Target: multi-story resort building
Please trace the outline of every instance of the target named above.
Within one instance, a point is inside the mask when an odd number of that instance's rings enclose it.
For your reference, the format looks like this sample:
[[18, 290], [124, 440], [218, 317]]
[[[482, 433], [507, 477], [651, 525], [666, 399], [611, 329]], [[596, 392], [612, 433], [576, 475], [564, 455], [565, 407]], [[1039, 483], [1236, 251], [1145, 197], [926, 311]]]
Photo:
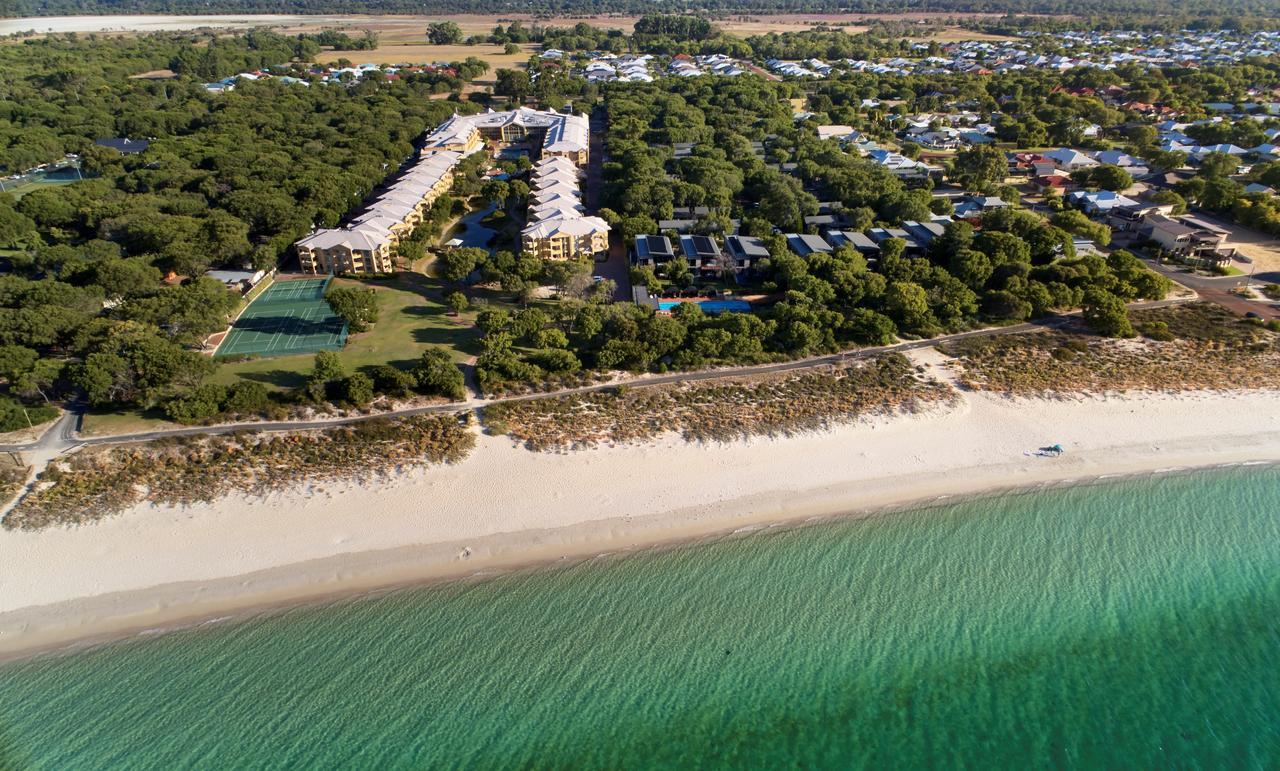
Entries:
[[521, 234], [522, 251], [545, 259], [558, 260], [585, 257], [597, 258], [607, 255], [609, 226], [602, 218], [585, 215], [579, 192], [579, 170], [576, 163], [567, 156], [545, 156], [534, 166], [531, 176], [531, 189], [527, 219], [528, 223]]
[[522, 107], [514, 110], [499, 112], [490, 111], [473, 115], [455, 115], [428, 136], [422, 150], [424, 156], [443, 151], [454, 151], [469, 154], [478, 150], [488, 142], [497, 147], [525, 144], [540, 151], [541, 157], [564, 156], [580, 167], [589, 162], [589, 125], [587, 116], [535, 110]]
[[344, 228], [316, 230], [295, 244], [302, 270], [311, 273], [386, 273], [395, 270], [395, 248], [422, 220], [424, 214], [437, 198], [452, 187], [454, 165], [463, 157], [459, 152], [449, 151], [418, 159], [405, 173]]
[[520, 108], [508, 111], [453, 116], [428, 135], [412, 167], [343, 228], [317, 230], [295, 244], [303, 271], [314, 273], [378, 273], [394, 271], [397, 244], [422, 222], [426, 210], [452, 186], [454, 167], [462, 158], [488, 147], [495, 149], [522, 144], [540, 156], [532, 175], [528, 225], [522, 233], [522, 249], [545, 259], [564, 259], [608, 253], [608, 225], [600, 218], [586, 216], [579, 195], [579, 168], [589, 162], [589, 124], [586, 116]]

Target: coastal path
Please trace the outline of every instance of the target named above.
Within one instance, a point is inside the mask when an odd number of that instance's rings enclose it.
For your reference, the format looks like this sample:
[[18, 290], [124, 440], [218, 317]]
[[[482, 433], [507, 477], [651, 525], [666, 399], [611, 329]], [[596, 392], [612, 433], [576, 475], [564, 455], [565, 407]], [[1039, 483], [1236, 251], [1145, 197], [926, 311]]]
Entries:
[[[962, 339], [1033, 332], [1069, 326], [1078, 323], [1079, 311], [1009, 326], [986, 328], [928, 338], [768, 364], [731, 367], [658, 375], [646, 375], [584, 386], [491, 399], [475, 398], [464, 401], [414, 407], [373, 414], [319, 420], [267, 421], [178, 428], [107, 436], [82, 438], [77, 435], [78, 415], [69, 411], [36, 441], [24, 444], [0, 445], [1, 452], [35, 452], [56, 454], [83, 446], [123, 444], [189, 436], [218, 435], [241, 432], [283, 432], [313, 430], [339, 426], [370, 420], [479, 410], [491, 405], [581, 394], [624, 387], [641, 388], [681, 383], [708, 381], [823, 367], [894, 352], [902, 352], [931, 347]], [[1131, 304], [1132, 309], [1158, 308], [1193, 301], [1194, 297]]]

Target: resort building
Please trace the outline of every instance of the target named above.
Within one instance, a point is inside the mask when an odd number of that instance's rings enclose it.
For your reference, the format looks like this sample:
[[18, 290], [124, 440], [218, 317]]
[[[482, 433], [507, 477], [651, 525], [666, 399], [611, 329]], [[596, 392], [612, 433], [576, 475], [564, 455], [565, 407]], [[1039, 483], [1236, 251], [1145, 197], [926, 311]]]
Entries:
[[636, 235], [634, 242], [632, 262], [639, 267], [655, 267], [669, 262], [675, 258], [675, 252], [669, 238], [663, 235]]
[[528, 225], [521, 234], [521, 245], [525, 252], [547, 259], [571, 259], [581, 256], [602, 257], [608, 253], [608, 225], [600, 218], [586, 216], [579, 187], [580, 168], [589, 161], [589, 124], [586, 116], [519, 108], [515, 110], [452, 116], [425, 138], [418, 159], [343, 228], [317, 230], [295, 244], [303, 271], [313, 273], [357, 273], [395, 271], [396, 246], [424, 220], [432, 204], [452, 187], [455, 167], [465, 157], [491, 146], [495, 151], [521, 145], [540, 157], [531, 174]]
[[316, 231], [295, 244], [303, 271], [315, 274], [324, 273], [384, 273], [394, 271], [393, 243], [389, 235], [376, 229], [365, 230], [357, 227], [350, 229], [328, 229]]
[[560, 218], [547, 220], [527, 226], [522, 233], [522, 251], [546, 260], [563, 260], [589, 256], [593, 259], [607, 254], [609, 225], [599, 217], [582, 216], [570, 219]]
[[565, 157], [580, 167], [589, 162], [589, 124], [587, 116], [521, 108], [500, 112], [489, 111], [473, 115], [455, 115], [428, 136], [421, 152], [425, 156], [444, 151], [454, 151], [466, 154], [476, 152], [488, 142], [499, 148], [524, 144], [540, 150], [542, 157]]
[[756, 267], [760, 262], [769, 258], [770, 254], [762, 240], [756, 237], [737, 235], [730, 235], [725, 238], [725, 249], [735, 271], [747, 271]]
[[580, 199], [578, 162], [566, 156], [544, 156], [533, 167], [530, 178], [531, 191], [527, 216], [527, 225], [521, 233], [521, 251], [546, 259], [559, 260], [583, 257], [600, 258], [607, 256], [609, 225], [598, 217], [587, 216]]
[[386, 273], [396, 270], [395, 251], [400, 241], [422, 222], [425, 213], [439, 196], [452, 187], [454, 167], [463, 156], [460, 152], [443, 150], [417, 160], [344, 228], [317, 230], [294, 244], [302, 270], [313, 274], [360, 273]]

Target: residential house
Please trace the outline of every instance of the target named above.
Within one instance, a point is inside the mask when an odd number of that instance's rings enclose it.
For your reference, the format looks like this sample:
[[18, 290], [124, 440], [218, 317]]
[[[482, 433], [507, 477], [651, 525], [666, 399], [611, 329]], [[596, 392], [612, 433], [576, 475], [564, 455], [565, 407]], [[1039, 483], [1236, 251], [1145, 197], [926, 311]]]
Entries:
[[679, 240], [682, 253], [691, 268], [705, 276], [714, 275], [726, 267], [720, 248], [711, 237], [703, 235], [682, 235]]
[[1160, 215], [1151, 215], [1144, 220], [1142, 232], [1165, 251], [1187, 260], [1216, 264], [1228, 263], [1235, 250], [1223, 248], [1229, 234], [1220, 228], [1192, 217], [1173, 218]]
[[761, 261], [770, 257], [770, 253], [761, 239], [755, 237], [738, 235], [730, 235], [725, 238], [725, 249], [735, 271], [742, 272], [754, 269]]
[[794, 253], [802, 257], [817, 253], [830, 254], [834, 248], [826, 241], [817, 235], [792, 233], [785, 236], [789, 247]]
[[1098, 165], [1097, 161], [1081, 152], [1070, 148], [1061, 148], [1044, 154], [1045, 158], [1053, 162], [1056, 168], [1068, 172], [1092, 167]]
[[662, 235], [637, 235], [633, 241], [632, 262], [639, 267], [654, 267], [670, 262], [675, 256], [675, 252], [669, 238]]

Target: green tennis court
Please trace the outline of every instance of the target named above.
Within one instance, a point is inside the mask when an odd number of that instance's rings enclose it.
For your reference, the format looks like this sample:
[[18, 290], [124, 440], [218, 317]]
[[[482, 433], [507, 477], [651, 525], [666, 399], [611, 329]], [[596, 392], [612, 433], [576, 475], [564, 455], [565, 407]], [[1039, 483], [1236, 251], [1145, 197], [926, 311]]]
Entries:
[[322, 350], [338, 350], [343, 347], [348, 333], [346, 322], [334, 314], [324, 296], [331, 278], [277, 281], [249, 304], [218, 348], [215, 357], [254, 355], [266, 357], [310, 353]]

